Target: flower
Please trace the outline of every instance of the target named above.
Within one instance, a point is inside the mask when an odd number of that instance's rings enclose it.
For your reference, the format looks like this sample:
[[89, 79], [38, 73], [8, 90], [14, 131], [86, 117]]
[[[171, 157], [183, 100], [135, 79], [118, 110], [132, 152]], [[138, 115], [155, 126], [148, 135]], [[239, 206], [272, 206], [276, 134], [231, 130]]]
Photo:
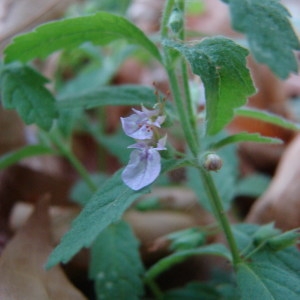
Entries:
[[153, 131], [154, 127], [160, 128], [160, 125], [165, 121], [165, 116], [161, 116], [159, 109], [149, 110], [142, 106], [142, 111], [132, 109], [135, 113], [125, 118], [121, 118], [122, 127], [126, 135], [135, 139], [141, 140], [145, 140], [153, 138]]
[[150, 141], [142, 141], [127, 147], [136, 149], [131, 153], [129, 163], [125, 168], [122, 173], [122, 179], [125, 184], [134, 190], [138, 190], [150, 184], [159, 176], [161, 168], [161, 159], [160, 155], [158, 151], [165, 150], [166, 136], [158, 140], [156, 147], [149, 145]]

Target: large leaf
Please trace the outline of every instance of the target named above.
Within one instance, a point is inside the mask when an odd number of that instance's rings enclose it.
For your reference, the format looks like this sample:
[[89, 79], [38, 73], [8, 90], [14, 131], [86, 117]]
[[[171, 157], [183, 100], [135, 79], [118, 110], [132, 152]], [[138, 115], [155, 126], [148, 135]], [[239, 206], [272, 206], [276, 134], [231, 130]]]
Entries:
[[148, 187], [138, 191], [134, 191], [129, 188], [122, 182], [120, 169], [113, 177], [106, 181], [92, 197], [86, 205], [80, 215], [75, 219], [69, 232], [62, 238], [61, 242], [54, 250], [51, 254], [47, 263], [47, 267], [49, 268], [60, 262], [67, 263], [81, 248], [90, 246], [101, 232], [109, 225], [119, 220], [124, 212], [132, 203], [136, 199], [141, 195], [148, 192]]
[[7, 109], [16, 109], [26, 124], [30, 124], [35, 123], [43, 129], [48, 130], [51, 128], [53, 121], [58, 115], [55, 105], [55, 100], [49, 91], [43, 86], [47, 81], [47, 79], [43, 77], [32, 69], [26, 66], [22, 66], [18, 64], [11, 64], [4, 67], [0, 75], [0, 81], [3, 105]]
[[233, 119], [234, 109], [245, 104], [248, 96], [254, 93], [255, 91], [250, 75], [249, 71], [246, 66], [246, 58], [248, 51], [228, 39], [221, 37], [208, 38], [197, 44], [190, 46], [170, 41], [166, 41], [166, 46], [173, 48], [180, 52], [188, 60], [191, 65], [193, 72], [201, 77], [205, 87], [206, 105], [206, 131], [209, 135], [213, 135], [217, 133], [221, 130]]
[[71, 94], [66, 97], [59, 98], [57, 104], [58, 108], [63, 109], [72, 109], [81, 108], [88, 109], [100, 106], [113, 105], [130, 105], [130, 106], [143, 104], [146, 106], [152, 106], [156, 103], [156, 99], [153, 88], [148, 87], [144, 86], [132, 85], [123, 85], [119, 86], [111, 86], [101, 87], [97, 89], [87, 91], [81, 94]]
[[[250, 300], [255, 299], [270, 299], [274, 300], [285, 299], [300, 299], [300, 255], [299, 250], [295, 247], [289, 247], [281, 251], [273, 251], [268, 247], [266, 246], [251, 256], [251, 263], [242, 263], [238, 266], [237, 273], [237, 277], [238, 285], [242, 295], [242, 299]], [[248, 249], [248, 253], [253, 251], [253, 238], [254, 234], [260, 227], [256, 225], [246, 224], [235, 226], [233, 230], [238, 246], [241, 250]]]
[[110, 225], [97, 238], [91, 249], [91, 255], [90, 276], [95, 282], [95, 288], [98, 299], [114, 299], [125, 300], [129, 299], [136, 300], [143, 294], [143, 284], [141, 278], [143, 270], [139, 254], [139, 245], [131, 229], [128, 224], [124, 222], [119, 223]]
[[157, 48], [146, 36], [142, 31], [123, 17], [104, 12], [100, 12], [93, 15], [67, 19], [48, 23], [38, 27], [32, 32], [24, 34], [15, 38], [12, 43], [5, 49], [5, 61], [6, 63], [18, 60], [22, 62], [26, 62], [35, 58], [44, 58], [56, 51], [62, 49], [71, 49], [80, 45], [85, 42], [91, 42], [97, 45], [104, 45], [118, 39], [126, 39], [132, 44], [136, 44], [141, 46], [148, 50], [156, 59], [161, 60], [160, 54]]
[[247, 300], [259, 299], [270, 300], [283, 300], [281, 299], [298, 300], [300, 297], [300, 278], [284, 269], [272, 264], [261, 262], [263, 263], [253, 263], [249, 264], [243, 263], [238, 266], [237, 273], [237, 281], [239, 289], [241, 293], [241, 300]]
[[245, 1], [237, 0], [228, 0], [224, 2], [229, 3], [233, 28], [246, 34], [248, 39], [251, 51], [257, 61], [268, 65], [273, 72], [283, 79], [287, 78], [290, 72], [297, 72], [297, 63], [295, 55], [292, 51], [300, 49], [300, 44], [298, 38], [293, 30], [288, 18], [290, 14], [278, 0], [249, 0]]

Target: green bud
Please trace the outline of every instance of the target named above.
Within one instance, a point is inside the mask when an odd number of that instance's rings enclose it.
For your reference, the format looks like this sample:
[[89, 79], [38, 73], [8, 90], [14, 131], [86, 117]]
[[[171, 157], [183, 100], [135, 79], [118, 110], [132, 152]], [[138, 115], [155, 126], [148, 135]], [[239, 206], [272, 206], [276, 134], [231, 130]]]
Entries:
[[183, 28], [184, 21], [183, 19], [183, 15], [182, 11], [181, 11], [176, 8], [172, 11], [172, 12], [169, 19], [168, 25], [171, 30], [176, 34], [180, 32]]
[[299, 229], [293, 229], [295, 230], [291, 230], [284, 233], [271, 238], [271, 239], [268, 240], [267, 244], [271, 249], [275, 251], [279, 251], [291, 246], [295, 244], [300, 236], [300, 233], [296, 231]]
[[274, 224], [273, 222], [262, 226], [254, 233], [253, 238], [253, 243], [256, 247], [257, 246], [267, 241], [271, 238], [280, 234], [280, 230], [275, 228], [274, 229]]

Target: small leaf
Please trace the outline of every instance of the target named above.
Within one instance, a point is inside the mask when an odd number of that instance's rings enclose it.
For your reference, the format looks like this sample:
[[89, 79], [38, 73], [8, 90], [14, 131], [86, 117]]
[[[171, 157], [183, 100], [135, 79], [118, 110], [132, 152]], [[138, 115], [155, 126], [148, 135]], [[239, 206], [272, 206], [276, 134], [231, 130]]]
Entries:
[[229, 5], [232, 18], [232, 22], [233, 28], [246, 34], [248, 39], [251, 51], [257, 61], [268, 65], [272, 71], [282, 79], [287, 78], [291, 72], [297, 72], [297, 61], [293, 50], [300, 50], [300, 43], [289, 21], [290, 14], [282, 4], [277, 0], [249, 0], [245, 1], [235, 0], [228, 0]]
[[140, 196], [150, 191], [146, 188], [136, 192], [125, 186], [121, 178], [121, 169], [113, 177], [106, 181], [92, 197], [86, 205], [81, 213], [74, 221], [71, 228], [62, 239], [60, 244], [54, 249], [49, 258], [47, 264], [47, 268], [49, 268], [60, 262], [66, 263], [81, 249], [84, 247], [89, 247], [100, 233], [109, 225], [119, 220], [124, 212], [132, 203], [136, 199]]
[[161, 57], [157, 48], [146, 36], [142, 31], [126, 19], [122, 17], [104, 12], [99, 12], [97, 14], [51, 22], [38, 27], [32, 32], [14, 38], [13, 43], [8, 46], [5, 50], [5, 62], [8, 63], [14, 61], [28, 62], [34, 58], [44, 58], [56, 51], [62, 49], [71, 49], [89, 41], [96, 45], [105, 45], [115, 40], [122, 39], [126, 39], [132, 44], [140, 45], [150, 52], [155, 58], [161, 61]]
[[267, 143], [274, 143], [279, 144], [283, 141], [277, 138], [274, 138], [262, 136], [258, 133], [251, 133], [243, 132], [241, 133], [235, 134], [227, 137], [211, 145], [211, 148], [216, 150], [232, 143], [245, 142]]
[[288, 120], [278, 115], [273, 114], [269, 112], [252, 108], [248, 108], [242, 107], [244, 108], [239, 108], [235, 110], [235, 115], [247, 117], [260, 120], [263, 121], [288, 129], [292, 130], [296, 130], [296, 131], [300, 129], [300, 124], [295, 123]]
[[163, 272], [168, 269], [174, 265], [182, 262], [188, 258], [192, 256], [199, 255], [213, 255], [222, 257], [230, 261], [232, 260], [231, 255], [228, 249], [222, 244], [213, 244], [201, 247], [195, 249], [179, 251], [164, 258], [160, 260], [149, 269], [146, 274], [146, 278], [153, 279]]
[[32, 69], [26, 66], [22, 66], [18, 64], [11, 64], [4, 67], [0, 75], [0, 82], [2, 93], [2, 99], [4, 108], [9, 109], [16, 109], [26, 124], [30, 124], [35, 123], [43, 129], [46, 130], [50, 130], [53, 121], [58, 115], [55, 105], [55, 100], [49, 91], [43, 86], [47, 81], [47, 79], [43, 77]]
[[95, 280], [95, 290], [97, 295], [97, 299], [114, 299], [125, 300], [129, 299], [136, 300], [143, 294], [143, 284], [141, 280], [141, 276], [143, 272], [143, 268], [139, 254], [138, 243], [131, 229], [128, 224], [124, 222], [110, 225], [98, 236], [91, 249], [91, 254], [90, 277]]
[[18, 162], [23, 159], [29, 157], [40, 155], [49, 154], [53, 154], [53, 150], [47, 147], [40, 145], [30, 145], [22, 148], [6, 154], [0, 157], [0, 169], [3, 169]]
[[248, 51], [228, 39], [221, 37], [208, 38], [197, 44], [190, 46], [169, 41], [165, 43], [166, 46], [177, 50], [188, 60], [191, 65], [193, 72], [201, 77], [205, 87], [206, 105], [206, 132], [210, 135], [214, 135], [224, 128], [231, 120], [234, 114], [234, 109], [245, 104], [247, 97], [254, 93], [255, 89], [252, 82], [249, 71], [246, 66], [246, 58]]
[[89, 109], [100, 106], [113, 105], [131, 105], [129, 106], [138, 105], [152, 106], [156, 103], [156, 99], [153, 88], [148, 87], [144, 86], [132, 85], [123, 85], [119, 86], [111, 86], [101, 87], [95, 90], [87, 91], [81, 94], [68, 95], [67, 97], [59, 98], [56, 106], [60, 109], [79, 109], [77, 108]]

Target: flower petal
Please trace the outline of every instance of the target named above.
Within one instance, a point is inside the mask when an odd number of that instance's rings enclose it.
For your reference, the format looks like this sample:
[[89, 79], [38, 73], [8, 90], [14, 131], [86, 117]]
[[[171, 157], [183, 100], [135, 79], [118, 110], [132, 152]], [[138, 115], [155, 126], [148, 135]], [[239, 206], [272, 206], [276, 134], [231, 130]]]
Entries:
[[122, 173], [122, 178], [124, 183], [132, 189], [134, 190], [138, 190], [152, 183], [159, 175], [161, 169], [161, 165], [160, 161], [161, 159], [159, 153], [155, 149], [151, 148], [150, 149], [146, 149], [142, 151], [138, 149], [133, 151], [130, 156], [130, 159], [128, 164], [125, 168]]
[[144, 119], [135, 114], [125, 118], [121, 118], [122, 127], [126, 135], [135, 139], [143, 140], [146, 139], [151, 139], [153, 135], [153, 132], [151, 128]]

